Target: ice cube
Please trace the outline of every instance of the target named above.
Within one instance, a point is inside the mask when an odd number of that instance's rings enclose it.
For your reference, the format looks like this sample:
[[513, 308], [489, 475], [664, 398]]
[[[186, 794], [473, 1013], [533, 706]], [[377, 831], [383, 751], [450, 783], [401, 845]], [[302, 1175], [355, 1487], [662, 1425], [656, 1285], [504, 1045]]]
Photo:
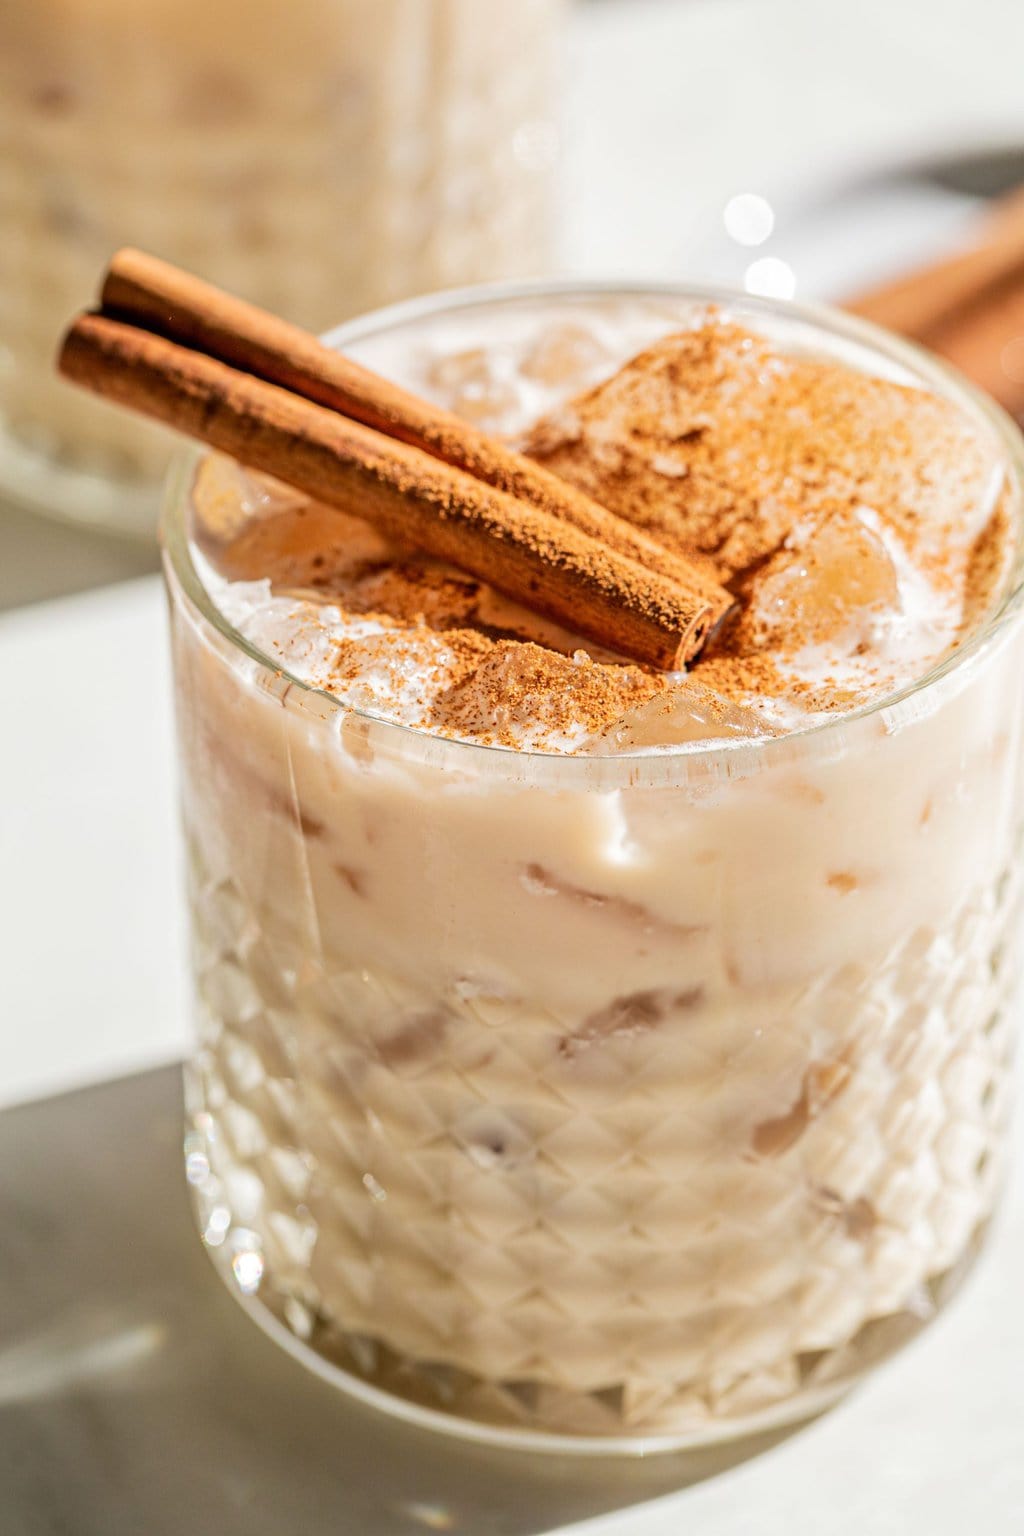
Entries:
[[654, 696], [622, 716], [594, 749], [610, 753], [621, 753], [661, 746], [671, 746], [694, 742], [757, 737], [774, 734], [755, 711], [735, 703], [692, 679], [688, 680]]
[[235, 538], [253, 522], [295, 509], [308, 503], [307, 497], [270, 477], [244, 467], [222, 454], [210, 453], [201, 460], [196, 472], [192, 488], [191, 532], [200, 545], [219, 544]]
[[196, 542], [214, 562], [219, 573], [235, 581], [271, 580], [276, 591], [310, 590], [335, 586], [368, 562], [383, 560], [390, 551], [386, 541], [367, 523], [308, 499], [275, 502], [268, 496], [262, 499], [258, 512], [241, 519], [236, 526], [212, 536], [207, 526], [196, 527]]
[[579, 322], [567, 321], [546, 331], [529, 350], [522, 365], [522, 372], [528, 378], [549, 386], [579, 387], [589, 373], [611, 361], [608, 349], [592, 329]]
[[873, 644], [887, 621], [901, 613], [900, 582], [893, 554], [893, 537], [870, 508], [837, 509], [795, 535], [799, 547], [787, 547], [768, 563], [752, 587], [746, 615], [761, 643], [772, 646], [784, 640], [788, 647], [798, 638], [811, 645], [824, 643], [850, 651]]
[[595, 663], [586, 651], [575, 651], [570, 658], [531, 643], [499, 639], [459, 681], [438, 696], [431, 709], [434, 726], [463, 736], [480, 736], [522, 748], [569, 751], [586, 744], [606, 719], [622, 716], [631, 705], [651, 692], [651, 679], [637, 668], [626, 666], [606, 666]]
[[427, 379], [430, 390], [440, 402], [465, 419], [479, 426], [499, 429], [521, 404], [520, 395], [515, 383], [513, 361], [510, 355], [497, 349], [474, 348], [436, 358], [428, 369]]

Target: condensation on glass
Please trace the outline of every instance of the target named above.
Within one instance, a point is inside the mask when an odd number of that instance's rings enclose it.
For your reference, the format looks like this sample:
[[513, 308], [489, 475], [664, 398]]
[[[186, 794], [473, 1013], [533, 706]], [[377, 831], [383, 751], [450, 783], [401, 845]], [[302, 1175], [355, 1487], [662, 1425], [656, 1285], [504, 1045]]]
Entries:
[[[799, 735], [627, 760], [543, 757], [439, 740], [348, 712], [260, 661], [214, 614], [187, 556], [188, 472], [182, 471], [166, 517], [197, 995], [197, 1047], [188, 1071], [188, 1168], [204, 1240], [234, 1291], [282, 1339], [355, 1391], [464, 1433], [589, 1448], [690, 1446], [796, 1419], [830, 1401], [934, 1318], [973, 1261], [997, 1200], [1005, 1160], [1021, 857], [1021, 622], [1018, 596], [950, 663], [896, 700]], [[986, 409], [924, 358], [846, 322], [800, 319], [800, 338], [828, 351], [842, 333], [977, 413]], [[1020, 445], [1003, 432], [1014, 500], [1020, 501]], [[480, 341], [516, 300], [478, 310]], [[785, 338], [786, 312], [751, 303]]]
[[556, 154], [554, 77], [562, 0], [207, 0], [0, 0], [0, 489], [59, 514], [150, 531], [169, 438], [80, 393], [56, 377], [53, 362], [63, 322], [93, 300], [99, 272], [119, 245], [141, 245], [318, 332], [343, 317], [413, 293], [539, 270], [548, 260], [551, 180]]

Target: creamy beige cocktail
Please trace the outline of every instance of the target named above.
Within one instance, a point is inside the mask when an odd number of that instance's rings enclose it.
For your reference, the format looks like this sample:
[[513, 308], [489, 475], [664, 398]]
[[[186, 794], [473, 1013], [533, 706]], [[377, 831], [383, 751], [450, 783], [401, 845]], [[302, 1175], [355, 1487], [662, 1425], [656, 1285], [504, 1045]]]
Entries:
[[190, 1075], [189, 1167], [206, 1240], [238, 1289], [352, 1378], [477, 1426], [631, 1442], [694, 1443], [799, 1415], [841, 1389], [931, 1318], [973, 1255], [997, 1198], [1006, 1112], [1019, 855], [1020, 643], [1014, 586], [1021, 472], [1015, 440], [965, 389], [904, 348], [850, 326], [736, 299], [714, 314], [687, 295], [556, 293], [403, 312], [354, 332], [348, 348], [378, 369], [523, 439], [546, 463], [730, 583], [740, 606], [686, 679], [626, 666], [451, 572], [215, 457], [182, 475], [166, 521], [201, 1033]]

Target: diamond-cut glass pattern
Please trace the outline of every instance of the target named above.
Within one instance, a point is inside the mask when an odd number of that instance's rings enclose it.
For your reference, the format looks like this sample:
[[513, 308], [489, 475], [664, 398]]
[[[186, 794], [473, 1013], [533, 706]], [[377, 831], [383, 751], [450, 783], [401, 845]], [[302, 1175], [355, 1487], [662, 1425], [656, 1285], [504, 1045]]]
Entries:
[[568, 1047], [565, 1020], [464, 995], [421, 996], [405, 981], [355, 968], [331, 971], [269, 943], [232, 880], [213, 880], [197, 853], [192, 868], [201, 1041], [192, 1069], [193, 1123], [211, 1169], [197, 1193], [208, 1242], [227, 1258], [257, 1245], [266, 1267], [261, 1294], [300, 1335], [351, 1372], [404, 1397], [475, 1419], [578, 1434], [692, 1433], [763, 1413], [857, 1374], [926, 1323], [972, 1252], [996, 1197], [1008, 1100], [1009, 1002], [1018, 881], [1011, 869], [964, 902], [945, 928], [911, 929], [872, 970], [849, 965], [779, 999], [771, 1035], [693, 998], [667, 1002], [652, 1028]]

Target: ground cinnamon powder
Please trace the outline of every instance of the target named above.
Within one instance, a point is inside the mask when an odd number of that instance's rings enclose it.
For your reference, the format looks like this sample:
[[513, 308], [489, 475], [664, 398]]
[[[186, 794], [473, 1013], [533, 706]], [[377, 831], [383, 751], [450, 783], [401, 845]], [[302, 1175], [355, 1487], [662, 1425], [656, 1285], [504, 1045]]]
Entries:
[[[804, 710], [844, 711], [891, 682], [892, 663], [871, 647], [871, 623], [899, 602], [894, 563], [905, 559], [959, 619], [953, 641], [972, 631], [1004, 584], [1013, 543], [1013, 510], [994, 479], [993, 445], [950, 402], [818, 357], [783, 355], [767, 339], [711, 314], [706, 323], [658, 342], [601, 384], [536, 423], [523, 446], [538, 462], [726, 586], [738, 603], [691, 668], [692, 676], [726, 703], [785, 698]], [[375, 619], [394, 637], [393, 661], [386, 644], [375, 647], [374, 664], [393, 669], [389, 684], [409, 703], [411, 670], [419, 679], [417, 724], [443, 733], [515, 747], [529, 726], [565, 739], [601, 736], [632, 710], [676, 685], [662, 674], [628, 664], [496, 595], [486, 584], [391, 542], [350, 518], [301, 502], [249, 521], [219, 552], [218, 566], [236, 580], [271, 574], [277, 587]], [[355, 640], [338, 642], [327, 687], [344, 696], [366, 668], [366, 647]], [[802, 677], [798, 660], [814, 647], [838, 662]], [[304, 604], [296, 621], [324, 629], [315, 607]], [[987, 506], [978, 487], [994, 489]]]
[[[973, 628], [1004, 582], [1011, 531], [1007, 511], [976, 506], [994, 449], [949, 401], [829, 360], [780, 354], [768, 339], [711, 315], [709, 324], [664, 338], [609, 379], [534, 426], [526, 448], [549, 468], [677, 552], [701, 563], [739, 599], [739, 608], [697, 659], [693, 670], [705, 683], [730, 698], [787, 695], [806, 708], [842, 710], [854, 703], [850, 689], [824, 679], [816, 685], [795, 679], [784, 664], [808, 648], [841, 640], [846, 610], [864, 613], [890, 598], [882, 588], [890, 562], [871, 530], [874, 518], [945, 598], [963, 606], [962, 634]], [[778, 574], [795, 569], [813, 599], [780, 601], [768, 631], [753, 600]], [[845, 528], [842, 561], [814, 573], [815, 547], [827, 527]], [[959, 526], [966, 515], [980, 517], [978, 537], [966, 551]], [[874, 682], [884, 686], [884, 664], [879, 664]]]

